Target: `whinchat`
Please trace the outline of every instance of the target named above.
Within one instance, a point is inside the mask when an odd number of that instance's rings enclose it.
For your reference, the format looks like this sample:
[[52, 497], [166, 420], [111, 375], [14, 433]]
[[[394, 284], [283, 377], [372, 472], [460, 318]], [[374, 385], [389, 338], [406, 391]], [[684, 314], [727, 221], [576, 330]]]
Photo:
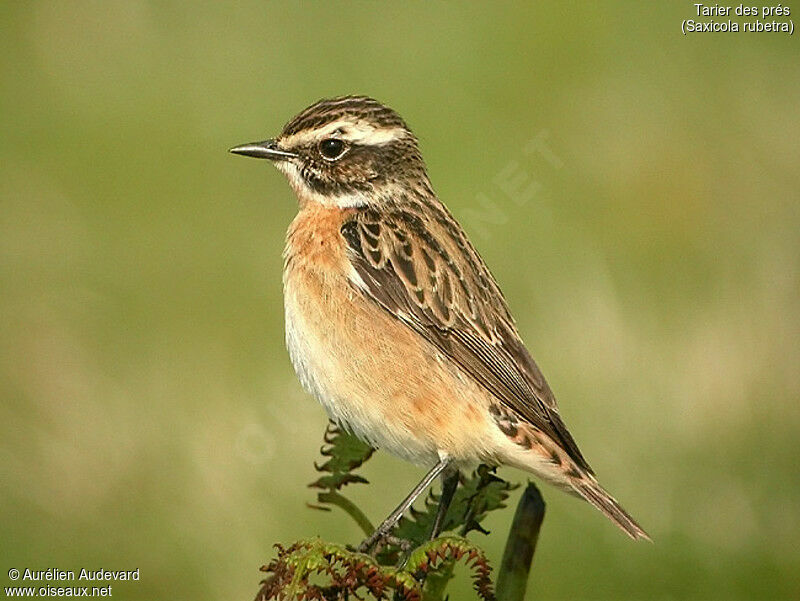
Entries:
[[476, 462], [517, 467], [588, 501], [632, 538], [650, 538], [634, 519], [602, 488], [562, 419], [553, 393], [521, 339], [500, 287], [465, 233], [432, 188], [416, 137], [396, 111], [364, 95], [320, 100], [294, 117], [275, 139], [234, 147], [232, 153], [268, 159], [285, 175], [298, 200], [300, 210], [287, 231], [283, 276], [286, 340], [292, 363], [303, 386], [323, 405], [332, 420], [373, 446], [419, 464], [433, 466], [424, 479], [361, 546], [368, 551], [387, 535], [421, 492], [441, 474], [442, 497], [431, 537], [437, 535], [458, 481], [458, 468]]

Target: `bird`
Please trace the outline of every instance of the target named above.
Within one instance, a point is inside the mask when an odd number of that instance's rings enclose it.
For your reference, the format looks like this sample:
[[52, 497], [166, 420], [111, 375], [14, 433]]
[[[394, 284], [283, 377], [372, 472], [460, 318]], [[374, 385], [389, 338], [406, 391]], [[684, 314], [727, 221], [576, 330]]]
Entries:
[[331, 420], [372, 446], [429, 469], [424, 478], [359, 547], [363, 551], [377, 550], [412, 504], [437, 478], [441, 478], [441, 495], [430, 538], [438, 536], [464, 466], [477, 463], [518, 468], [591, 503], [632, 539], [651, 539], [644, 530], [601, 485], [563, 421], [552, 390], [523, 342], [499, 285], [458, 222], [434, 192], [417, 138], [397, 111], [368, 96], [349, 95], [319, 100], [289, 120], [277, 137], [231, 148], [230, 153], [269, 160], [286, 178], [298, 201], [298, 212], [288, 228], [284, 252], [283, 286], [286, 343], [292, 364], [303, 387], [322, 404]]

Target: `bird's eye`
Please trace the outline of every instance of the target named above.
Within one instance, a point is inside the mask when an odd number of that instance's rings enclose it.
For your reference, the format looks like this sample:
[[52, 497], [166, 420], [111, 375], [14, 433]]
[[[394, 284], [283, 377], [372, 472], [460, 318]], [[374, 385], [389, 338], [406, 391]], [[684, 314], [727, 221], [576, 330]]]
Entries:
[[344, 141], [334, 138], [329, 138], [321, 141], [319, 144], [319, 150], [324, 159], [331, 160], [335, 160], [342, 156], [346, 148]]

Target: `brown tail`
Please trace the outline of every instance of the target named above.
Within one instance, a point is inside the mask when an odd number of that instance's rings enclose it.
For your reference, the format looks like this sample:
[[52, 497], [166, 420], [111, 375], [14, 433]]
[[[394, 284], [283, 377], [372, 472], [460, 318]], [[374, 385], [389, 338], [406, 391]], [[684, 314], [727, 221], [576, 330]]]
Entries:
[[580, 480], [576, 479], [571, 482], [573, 488], [577, 494], [597, 508], [629, 536], [634, 540], [639, 539], [652, 540], [648, 534], [638, 524], [592, 477], [587, 475]]

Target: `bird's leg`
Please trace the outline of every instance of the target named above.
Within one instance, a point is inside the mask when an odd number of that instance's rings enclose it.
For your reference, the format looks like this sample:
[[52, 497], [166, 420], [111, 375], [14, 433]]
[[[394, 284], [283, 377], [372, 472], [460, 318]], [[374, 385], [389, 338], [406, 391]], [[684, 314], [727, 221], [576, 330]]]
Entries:
[[434, 521], [430, 537], [431, 540], [435, 539], [441, 532], [447, 512], [459, 483], [459, 473], [458, 469], [450, 469], [442, 472], [442, 491], [436, 515]]
[[440, 459], [438, 463], [430, 470], [422, 480], [400, 504], [375, 530], [372, 535], [363, 541], [359, 547], [359, 551], [363, 552], [367, 552], [375, 546], [377, 542], [385, 538], [391, 531], [404, 514], [414, 502], [424, 491], [449, 465], [448, 459]]

